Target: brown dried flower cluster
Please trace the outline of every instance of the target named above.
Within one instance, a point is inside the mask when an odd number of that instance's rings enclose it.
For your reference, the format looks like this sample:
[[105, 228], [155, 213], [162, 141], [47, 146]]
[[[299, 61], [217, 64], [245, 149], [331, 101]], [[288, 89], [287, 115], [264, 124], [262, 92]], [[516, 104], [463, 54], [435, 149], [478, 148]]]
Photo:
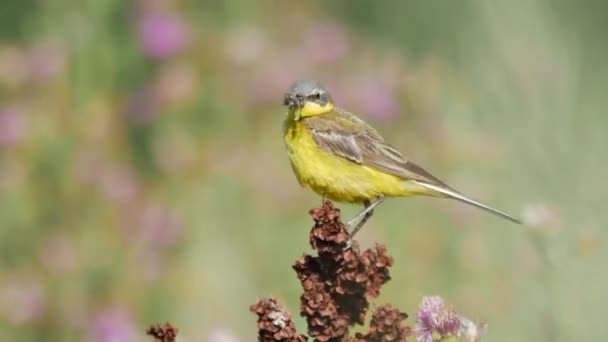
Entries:
[[249, 308], [254, 313], [258, 315], [257, 328], [258, 326], [258, 341], [263, 342], [273, 342], [277, 341], [290, 342], [304, 342], [308, 339], [302, 335], [298, 335], [294, 324], [289, 313], [277, 303], [273, 298], [260, 300]]
[[390, 279], [389, 268], [393, 263], [393, 259], [386, 252], [386, 248], [379, 246], [361, 253], [357, 242], [350, 240], [348, 233], [340, 220], [340, 212], [327, 200], [322, 207], [311, 211], [315, 225], [310, 234], [310, 243], [318, 252], [318, 256], [305, 256], [296, 261], [294, 268], [305, 290], [301, 298], [301, 314], [307, 318], [309, 335], [320, 341], [340, 340], [348, 335], [349, 328], [355, 324], [363, 324], [366, 312], [369, 306], [368, 297], [376, 297], [379, 293], [380, 287]]
[[175, 342], [177, 337], [178, 329], [174, 327], [169, 323], [165, 323], [162, 327], [160, 324], [153, 324], [146, 330], [146, 334], [155, 338], [156, 341], [163, 342]]
[[358, 333], [352, 342], [372, 342], [395, 341], [405, 341], [406, 337], [411, 334], [411, 329], [401, 323], [407, 318], [407, 314], [400, 311], [390, 305], [385, 305], [375, 309], [370, 323], [370, 327], [368, 331], [365, 335]]
[[[310, 210], [315, 224], [310, 234], [310, 244], [317, 252], [317, 256], [306, 255], [296, 261], [293, 267], [303, 287], [304, 292], [301, 296], [300, 314], [307, 319], [309, 337], [322, 342], [357, 341], [404, 341], [410, 330], [401, 323], [408, 316], [389, 306], [381, 307], [375, 310], [369, 331], [365, 334], [358, 334], [353, 339], [349, 334], [350, 328], [356, 324], [363, 324], [369, 305], [368, 299], [378, 296], [381, 286], [390, 279], [389, 267], [393, 265], [393, 258], [388, 255], [384, 246], [376, 246], [361, 253], [358, 243], [350, 240], [349, 235], [340, 219], [340, 211], [327, 200], [321, 208]], [[270, 299], [259, 302], [250, 309], [258, 315], [259, 341], [305, 341], [306, 337], [298, 335], [288, 313], [278, 306], [275, 300]]]

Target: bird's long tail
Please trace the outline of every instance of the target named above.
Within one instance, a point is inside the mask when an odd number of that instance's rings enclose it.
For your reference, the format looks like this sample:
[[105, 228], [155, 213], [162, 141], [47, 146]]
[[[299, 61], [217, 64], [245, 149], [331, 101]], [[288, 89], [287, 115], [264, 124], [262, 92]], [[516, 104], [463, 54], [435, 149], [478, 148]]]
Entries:
[[506, 213], [491, 207], [487, 205], [472, 199], [457, 191], [453, 189], [438, 185], [417, 181], [418, 184], [430, 190], [435, 192], [457, 200], [484, 210], [503, 218], [511, 221], [518, 224], [521, 224], [521, 221], [513, 217]]

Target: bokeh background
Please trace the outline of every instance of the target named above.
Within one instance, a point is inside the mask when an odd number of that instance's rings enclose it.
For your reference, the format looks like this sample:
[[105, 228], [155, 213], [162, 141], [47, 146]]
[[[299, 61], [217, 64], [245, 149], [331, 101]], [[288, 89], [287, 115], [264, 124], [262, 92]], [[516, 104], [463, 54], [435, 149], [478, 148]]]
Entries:
[[[324, 81], [338, 103], [368, 120], [409, 157], [461, 190], [524, 218], [526, 226], [517, 226], [454, 202], [426, 198], [387, 200], [360, 235], [362, 245], [384, 242], [397, 261], [378, 303], [390, 302], [413, 315], [422, 295], [440, 294], [467, 317], [488, 322], [487, 341], [598, 341], [608, 336], [606, 227], [608, 103], [608, 3], [594, 0], [438, 1], [296, 1], [92, 0], [80, 1], [4, 0], [0, 12], [0, 341], [140, 341], [149, 323], [171, 321], [185, 340], [219, 342], [254, 341], [256, 320], [247, 308], [259, 297], [275, 295], [297, 316], [300, 286], [291, 267], [295, 259], [308, 250], [309, 209], [320, 204], [319, 197], [299, 187], [287, 162], [282, 141], [282, 93], [295, 78], [316, 78]], [[346, 217], [360, 208], [342, 204]]]

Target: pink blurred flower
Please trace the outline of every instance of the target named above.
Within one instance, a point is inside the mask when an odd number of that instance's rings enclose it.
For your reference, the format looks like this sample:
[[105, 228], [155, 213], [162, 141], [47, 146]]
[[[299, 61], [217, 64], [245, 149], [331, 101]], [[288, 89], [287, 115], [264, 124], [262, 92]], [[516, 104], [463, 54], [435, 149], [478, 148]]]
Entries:
[[101, 310], [94, 315], [92, 322], [92, 326], [90, 330], [92, 335], [90, 340], [98, 342], [121, 342], [140, 341], [137, 330], [129, 312], [122, 308], [114, 307], [112, 308], [106, 308]]
[[69, 272], [74, 269], [77, 260], [78, 260], [73, 242], [69, 236], [57, 234], [50, 237], [43, 242], [40, 249], [39, 256], [42, 263], [51, 273], [58, 274], [63, 274]]
[[335, 63], [349, 53], [350, 47], [346, 31], [343, 27], [333, 23], [327, 23], [323, 24], [318, 24], [306, 31], [304, 35], [304, 44], [306, 53], [314, 62], [321, 63]]
[[0, 291], [0, 311], [8, 320], [14, 324], [21, 324], [38, 319], [43, 313], [46, 306], [46, 293], [42, 284], [36, 280], [24, 280], [19, 279], [15, 280], [10, 280], [9, 283], [2, 287]]
[[22, 112], [16, 108], [12, 107], [0, 109], [0, 146], [12, 146], [20, 144], [26, 135], [27, 130], [25, 118]]
[[399, 106], [396, 100], [394, 87], [389, 84], [391, 82], [375, 79], [364, 79], [357, 83], [351, 95], [355, 105], [364, 113], [377, 120], [389, 120], [395, 117], [399, 111]]
[[171, 246], [181, 239], [183, 235], [183, 227], [180, 221], [166, 208], [156, 205], [152, 205], [150, 206], [146, 206], [139, 210], [136, 219], [136, 223], [139, 229], [138, 233], [141, 240], [149, 242], [152, 246], [159, 247], [167, 247]]
[[63, 72], [67, 63], [67, 52], [62, 42], [54, 40], [38, 41], [30, 50], [27, 57], [30, 75], [33, 79], [41, 81], [46, 81], [51, 79]]
[[6, 46], [0, 45], [0, 84], [5, 84], [10, 87], [20, 87], [27, 79], [27, 72], [28, 72], [25, 52], [20, 47]]
[[173, 56], [181, 51], [186, 45], [188, 41], [189, 33], [188, 27], [180, 17], [174, 14], [157, 12], [146, 12], [139, 19], [137, 27], [139, 42], [145, 54], [149, 57], [156, 59], [164, 59]]
[[133, 200], [138, 194], [140, 190], [140, 183], [134, 170], [128, 165], [113, 163], [109, 162], [102, 157], [100, 151], [85, 146], [77, 155], [72, 166], [72, 171], [75, 179], [87, 186], [94, 186], [107, 200], [122, 203], [126, 203]]
[[103, 159], [100, 152], [90, 147], [84, 147], [77, 153], [72, 166], [72, 172], [75, 177], [75, 179], [87, 185], [94, 184], [100, 176], [103, 163]]
[[122, 203], [127, 202], [133, 199], [139, 190], [139, 186], [137, 178], [133, 170], [125, 166], [119, 165], [110, 165], [102, 169], [99, 180], [102, 192], [110, 200], [120, 202]]
[[144, 124], [154, 121], [160, 114], [160, 99], [157, 98], [156, 93], [153, 88], [144, 88], [135, 92], [129, 96], [127, 107], [127, 115], [133, 122]]
[[187, 101], [194, 98], [196, 88], [198, 81], [196, 78], [197, 73], [194, 67], [190, 64], [176, 63], [171, 63], [163, 66], [159, 71], [158, 79], [154, 88], [155, 97], [158, 98], [161, 103], [173, 104]]

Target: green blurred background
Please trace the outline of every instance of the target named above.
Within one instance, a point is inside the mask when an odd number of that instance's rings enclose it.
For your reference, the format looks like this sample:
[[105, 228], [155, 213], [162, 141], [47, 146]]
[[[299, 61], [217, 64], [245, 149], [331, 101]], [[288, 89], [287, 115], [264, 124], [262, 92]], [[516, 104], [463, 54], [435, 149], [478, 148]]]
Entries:
[[[296, 1], [92, 0], [78, 1], [4, 0], [0, 12], [0, 341], [140, 341], [149, 323], [171, 321], [185, 340], [219, 342], [254, 341], [256, 319], [247, 309], [257, 298], [275, 295], [297, 316], [300, 286], [290, 265], [308, 250], [309, 209], [320, 204], [319, 196], [299, 188], [288, 164], [282, 144], [282, 93], [295, 78], [322, 79], [338, 103], [368, 120], [408, 156], [459, 189], [525, 219], [526, 226], [517, 226], [454, 202], [422, 198], [387, 200], [359, 236], [364, 247], [384, 242], [397, 261], [378, 303], [389, 302], [410, 313], [412, 325], [421, 295], [440, 294], [466, 316], [488, 322], [487, 341], [597, 341], [608, 335], [605, 319], [608, 309], [605, 234], [607, 193], [608, 101], [608, 2], [551, 0], [515, 1]], [[346, 217], [360, 208], [342, 204]]]

